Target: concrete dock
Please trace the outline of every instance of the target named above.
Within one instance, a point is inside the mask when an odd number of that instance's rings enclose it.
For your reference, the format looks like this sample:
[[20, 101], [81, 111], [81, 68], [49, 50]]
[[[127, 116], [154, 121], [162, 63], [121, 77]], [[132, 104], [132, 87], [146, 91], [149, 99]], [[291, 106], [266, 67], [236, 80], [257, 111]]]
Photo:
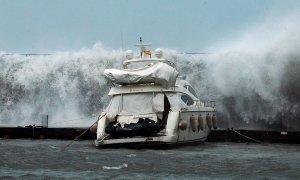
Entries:
[[[259, 130], [227, 129], [221, 129], [219, 130], [212, 130], [207, 140], [209, 142], [252, 142], [282, 143], [287, 143], [300, 144], [300, 131], [291, 131]], [[87, 129], [83, 128], [45, 128], [37, 126], [28, 126], [26, 127], [0, 127], [0, 138], [13, 139], [53, 139], [70, 140], [75, 138]], [[92, 132], [88, 131], [79, 139], [86, 140], [92, 140], [96, 138], [96, 135], [91, 133]]]
[[[0, 127], [0, 138], [17, 139], [57, 139], [68, 140], [76, 138], [78, 136], [86, 130], [85, 128], [45, 128], [37, 126], [30, 126], [26, 127]], [[88, 131], [85, 134], [80, 137], [80, 139], [87, 140], [96, 138], [96, 135], [91, 133], [92, 132]]]

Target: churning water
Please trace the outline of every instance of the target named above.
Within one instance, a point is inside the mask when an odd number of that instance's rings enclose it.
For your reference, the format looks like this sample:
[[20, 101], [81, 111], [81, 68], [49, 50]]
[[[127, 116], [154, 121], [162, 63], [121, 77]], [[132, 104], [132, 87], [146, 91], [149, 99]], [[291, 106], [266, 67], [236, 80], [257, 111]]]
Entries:
[[[0, 178], [39, 179], [99, 179], [103, 178], [126, 179], [197, 179], [201, 178], [232, 179], [258, 179], [262, 178], [283, 179], [299, 179], [300, 156], [299, 151], [299, 145], [259, 144], [206, 143], [202, 146], [163, 150], [97, 149], [92, 146], [90, 141], [84, 141], [76, 142], [65, 151], [60, 150], [69, 142], [53, 140], [34, 141], [30, 140], [12, 140], [0, 139]], [[300, 51], [300, 29], [299, 22], [300, 16], [299, 11], [285, 18], [273, 17], [257, 24], [240, 36], [227, 42], [215, 44], [212, 53], [204, 55], [185, 55], [170, 49], [164, 49], [165, 58], [176, 63], [178, 70], [195, 88], [201, 100], [216, 99], [220, 126], [224, 127], [247, 128], [263, 128], [268, 129], [282, 127], [292, 130], [300, 130]], [[107, 49], [100, 42], [90, 49], [85, 49], [75, 52], [61, 52], [43, 56], [25, 56], [14, 54], [0, 53], [0, 126], [22, 126], [32, 124], [39, 124], [42, 114], [50, 115], [49, 126], [90, 126], [109, 101], [107, 94], [111, 85], [102, 75], [105, 68], [120, 68], [124, 55], [124, 51]]]
[[[298, 120], [300, 116], [300, 80], [299, 76], [300, 66], [300, 41], [299, 12], [286, 18], [278, 19], [272, 19], [259, 23], [239, 37], [229, 42], [216, 44], [217, 51], [211, 54], [203, 55], [187, 55], [181, 54], [174, 50], [167, 49], [163, 50], [166, 58], [176, 63], [181, 75], [186, 77], [194, 86], [199, 95], [201, 100], [216, 100], [219, 113], [220, 125], [224, 127], [247, 128], [275, 128], [279, 125], [293, 131], [300, 128]], [[62, 52], [47, 56], [28, 56], [0, 54], [0, 126], [13, 126], [33, 124], [38, 124], [43, 113], [50, 116], [49, 126], [88, 126], [93, 122], [109, 101], [107, 94], [111, 85], [102, 75], [105, 68], [120, 67], [124, 56], [124, 50], [108, 50], [100, 43], [96, 43], [92, 49], [85, 49], [75, 52]]]
[[250, 144], [218, 143], [214, 144], [208, 143], [198, 146], [164, 150], [160, 150], [142, 149], [138, 150], [130, 149], [98, 149], [92, 146], [90, 141], [80, 141], [75, 143], [64, 151], [60, 150], [68, 143], [67, 141], [47, 140], [6, 140], [2, 139], [0, 142], [0, 178], [8, 179], [12, 178], [25, 179], [101, 179], [105, 178], [122, 179], [197, 179], [288, 179], [299, 179], [300, 156], [299, 145], [261, 144]]

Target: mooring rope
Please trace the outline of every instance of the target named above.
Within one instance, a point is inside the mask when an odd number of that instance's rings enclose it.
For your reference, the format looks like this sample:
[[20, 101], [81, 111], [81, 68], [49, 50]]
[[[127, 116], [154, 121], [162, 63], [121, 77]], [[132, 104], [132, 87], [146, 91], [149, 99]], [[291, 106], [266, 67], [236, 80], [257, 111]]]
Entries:
[[263, 143], [263, 142], [250, 137], [240, 133], [240, 132], [237, 131], [232, 129], [231, 131], [232, 131], [240, 135], [241, 136], [242, 136], [248, 139], [258, 143]]
[[[91, 127], [95, 124], [103, 117], [107, 114], [109, 110], [112, 103], [112, 100], [111, 100], [108, 106], [107, 111], [100, 116], [98, 117], [97, 121], [96, 121], [88, 128], [78, 136], [74, 139], [68, 144], [63, 148], [61, 149], [64, 150], [72, 144], [77, 140], [89, 130], [90, 130]], [[106, 136], [99, 142], [101, 142], [108, 136]]]
[[75, 137], [75, 139], [74, 139], [63, 148], [61, 149], [64, 150], [67, 148], [77, 140], [89, 130], [90, 130], [91, 127], [95, 124], [103, 117], [108, 113], [106, 112], [100, 116], [97, 120], [98, 121], [95, 121], [92, 125], [79, 135], [80, 136]]

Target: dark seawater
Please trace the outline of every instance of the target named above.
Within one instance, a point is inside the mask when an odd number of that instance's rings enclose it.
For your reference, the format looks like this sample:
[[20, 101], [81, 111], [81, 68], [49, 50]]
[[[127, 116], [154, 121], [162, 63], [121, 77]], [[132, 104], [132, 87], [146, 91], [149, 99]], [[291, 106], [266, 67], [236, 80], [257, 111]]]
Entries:
[[198, 179], [290, 179], [300, 179], [300, 145], [266, 144], [222, 143], [206, 143], [201, 145], [162, 150], [142, 149], [137, 150], [133, 149], [99, 149], [92, 146], [91, 141], [82, 141], [76, 142], [64, 151], [60, 149], [70, 142], [68, 141], [52, 140], [12, 140], [0, 139], [0, 179], [100, 179]]

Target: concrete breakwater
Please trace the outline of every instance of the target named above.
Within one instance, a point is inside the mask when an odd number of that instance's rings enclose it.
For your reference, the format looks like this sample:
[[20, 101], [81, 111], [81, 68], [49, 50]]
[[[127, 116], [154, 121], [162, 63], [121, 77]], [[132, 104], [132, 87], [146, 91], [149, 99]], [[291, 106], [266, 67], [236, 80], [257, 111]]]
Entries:
[[[219, 130], [212, 130], [208, 137], [207, 142], [251, 142], [284, 143], [291, 143], [300, 144], [300, 131], [289, 131], [267, 130], [262, 130], [228, 129], [221, 129]], [[87, 129], [85, 128], [73, 128], [75, 127], [69, 128], [66, 127], [62, 128], [46, 128], [39, 126], [27, 126], [25, 127], [0, 127], [0, 138], [13, 139], [55, 139], [70, 140], [75, 138], [79, 135]], [[96, 135], [91, 133], [89, 130], [84, 135], [79, 138], [82, 140], [92, 140], [96, 138]]]

